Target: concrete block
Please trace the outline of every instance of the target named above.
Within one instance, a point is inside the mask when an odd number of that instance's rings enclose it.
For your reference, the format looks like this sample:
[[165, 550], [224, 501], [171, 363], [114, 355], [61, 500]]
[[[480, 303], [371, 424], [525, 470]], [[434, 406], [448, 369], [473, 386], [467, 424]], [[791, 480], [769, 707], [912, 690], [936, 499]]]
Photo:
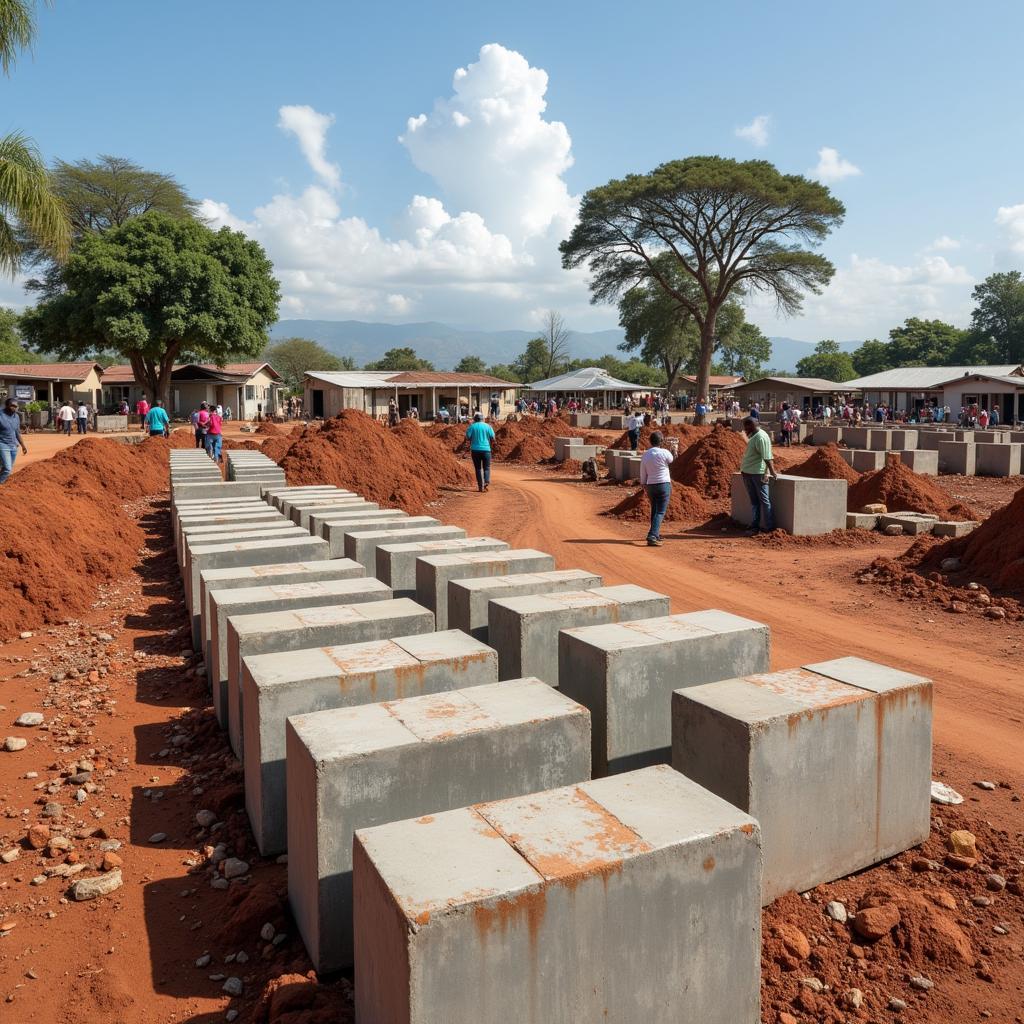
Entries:
[[[439, 527], [433, 531], [427, 530], [421, 532], [409, 531], [399, 539], [393, 538], [377, 545], [375, 575], [392, 587], [397, 596], [413, 597], [416, 592], [416, 562], [419, 557], [453, 553], [467, 554], [508, 550], [509, 544], [491, 537], [465, 537], [464, 531], [450, 532], [457, 528]], [[416, 540], [417, 535], [423, 539]]]
[[557, 461], [564, 461], [567, 459], [574, 459], [582, 462], [590, 458], [597, 458], [604, 450], [604, 446], [578, 444], [565, 449], [565, 458]]
[[569, 448], [583, 445], [583, 437], [554, 437], [553, 442], [555, 456], [555, 460], [560, 462], [575, 456], [571, 456], [566, 452]]
[[[346, 550], [346, 539], [350, 534], [383, 532], [398, 533], [415, 529], [421, 530], [442, 525], [440, 521], [428, 516], [408, 516], [404, 514], [382, 518], [379, 511], [348, 517], [342, 517], [335, 513], [319, 522], [319, 533], [331, 546], [332, 557], [344, 557]], [[370, 556], [372, 548], [364, 545], [369, 563], [366, 567], [368, 573], [372, 574], [375, 568], [375, 561]]]
[[919, 448], [915, 450], [903, 450], [898, 453], [902, 462], [915, 472], [924, 475], [938, 475], [938, 451]]
[[954, 429], [953, 433], [955, 441], [966, 442], [974, 442], [974, 437], [975, 431], [972, 429]]
[[868, 432], [867, 448], [874, 451], [887, 451], [892, 447], [893, 443], [892, 430], [888, 429], [870, 429]]
[[365, 501], [360, 495], [334, 492], [322, 492], [318, 494], [307, 492], [299, 495], [289, 494], [280, 498], [277, 504], [282, 514], [295, 521], [293, 513], [296, 509], [314, 507], [318, 505], [325, 507], [340, 504], [360, 503]]
[[283, 536], [300, 536], [305, 532], [281, 517], [279, 520], [262, 523], [223, 524], [211, 526], [190, 527], [182, 529], [179, 550], [179, 567], [183, 573], [187, 568], [190, 547], [206, 544], [213, 544], [238, 539]]
[[[839, 426], [814, 425], [812, 433], [812, 437], [814, 445], [825, 445], [831, 443], [837, 444], [844, 440], [844, 428]], [[742, 429], [742, 419], [740, 425], [738, 429]]]
[[974, 530], [979, 524], [973, 521], [939, 521], [934, 524], [932, 532], [936, 536], [947, 538], [965, 536]]
[[340, 536], [345, 556], [364, 565], [368, 574], [376, 574], [376, 549], [381, 543], [390, 543], [397, 534], [407, 543], [421, 538], [425, 540], [465, 536], [465, 531], [457, 527], [443, 525], [440, 521], [428, 516], [416, 516], [368, 525], [360, 530], [346, 525], [331, 524], [324, 528], [325, 538], [329, 538], [333, 550], [337, 549], [336, 538]]
[[506, 549], [496, 552], [479, 552], [430, 555], [418, 558], [415, 563], [416, 601], [434, 612], [438, 630], [448, 629], [448, 602], [449, 586], [452, 581], [470, 578], [489, 577], [524, 572], [542, 572], [555, 570], [555, 560], [551, 555], [532, 549]]
[[1021, 475], [1021, 445], [1006, 443], [976, 443], [975, 448], [976, 459], [975, 470], [977, 475], [1003, 477]]
[[843, 441], [849, 448], [866, 450], [870, 448], [870, 433], [872, 428], [868, 427], [851, 427], [843, 427]]
[[296, 582], [289, 584], [273, 583], [245, 588], [211, 589], [207, 592], [210, 637], [206, 661], [208, 677], [212, 689], [215, 714], [223, 729], [228, 726], [228, 618], [234, 616], [338, 605], [349, 605], [393, 599], [391, 589], [376, 579], [363, 577]]
[[462, 630], [484, 643], [489, 642], [488, 616], [489, 604], [492, 600], [541, 594], [545, 595], [573, 591], [591, 590], [603, 586], [602, 577], [583, 570], [572, 569], [457, 580], [450, 583], [448, 591], [448, 624], [450, 628]]
[[916, 449], [918, 447], [919, 435], [918, 430], [914, 429], [893, 428], [889, 431], [892, 440], [890, 446], [892, 450], [903, 451]]
[[175, 547], [180, 548], [182, 526], [213, 526], [237, 523], [258, 523], [285, 522], [284, 517], [267, 505], [261, 503], [255, 506], [228, 512], [222, 510], [218, 511], [188, 512], [177, 517], [174, 533]]
[[[816, 479], [782, 474], [769, 482], [769, 490], [776, 526], [793, 535], [814, 536], [845, 528], [848, 484], [845, 480]], [[740, 473], [735, 473], [731, 483], [732, 518], [743, 525], [750, 526], [753, 511]]]
[[756, 1024], [760, 1019], [760, 833], [757, 822], [672, 770], [664, 766], [545, 792], [357, 830], [354, 843], [354, 898], [356, 1015], [361, 1024], [466, 1024], [510, 1020], [544, 1024], [606, 1021], [621, 1024]]
[[205, 500], [221, 497], [259, 497], [260, 491], [260, 482], [212, 482], [210, 483], [187, 483], [176, 486], [171, 489], [171, 501], [173, 505], [182, 500], [193, 499]]
[[918, 432], [918, 448], [921, 449], [937, 451], [940, 444], [944, 442], [956, 440], [955, 434], [952, 429], [937, 429], [926, 431], [919, 427]]
[[878, 527], [884, 531], [888, 526], [897, 525], [901, 526], [905, 534], [914, 536], [926, 533], [931, 533], [937, 518], [928, 514], [902, 513], [892, 513], [879, 516]]
[[353, 492], [330, 485], [313, 484], [311, 485], [286, 485], [282, 487], [275, 485], [264, 486], [261, 490], [261, 495], [269, 504], [276, 495], [282, 495], [308, 493], [344, 493], [349, 494]]
[[943, 441], [938, 444], [938, 454], [939, 472], [943, 474], [975, 475], [976, 469], [976, 447], [973, 442], [965, 441]]
[[394, 700], [491, 683], [497, 681], [497, 659], [494, 651], [456, 630], [377, 641], [283, 653], [249, 656], [242, 663], [243, 747], [245, 751], [245, 799], [251, 825], [261, 852], [266, 856], [279, 854], [286, 848], [286, 803], [285, 720], [292, 716]]
[[883, 450], [875, 450], [853, 449], [851, 453], [851, 465], [857, 472], [870, 472], [884, 468], [887, 452]]
[[352, 964], [354, 948], [352, 925], [352, 846], [355, 830], [419, 815], [443, 812], [482, 800], [495, 800], [585, 781], [589, 778], [589, 713], [538, 680], [519, 680], [394, 701], [297, 716], [288, 720], [288, 798], [311, 813], [295, 815], [289, 839], [289, 894], [294, 916], [316, 970], [333, 971]]
[[272, 489], [268, 492], [265, 500], [282, 512], [284, 503], [295, 498], [303, 496], [336, 497], [361, 497], [353, 492], [332, 487], [326, 487], [320, 489], [297, 491], [292, 488], [278, 488]]
[[1007, 439], [1008, 443], [1017, 443], [1024, 444], [1024, 430], [1011, 430], [1007, 432]]
[[641, 456], [636, 456], [623, 459], [622, 462], [624, 467], [622, 471], [623, 474], [622, 479], [629, 480], [640, 480], [640, 472]]
[[433, 632], [434, 620], [431, 613], [407, 599], [367, 601], [360, 604], [339, 604], [277, 612], [230, 616], [227, 621], [228, 679], [228, 733], [232, 748], [238, 758], [243, 759], [244, 712], [240, 685], [242, 660], [253, 655], [302, 650], [306, 648], [351, 644]]
[[499, 678], [506, 679], [528, 676], [536, 677], [553, 686], [560, 686], [559, 637], [560, 631], [571, 628], [652, 618], [669, 615], [670, 601], [666, 595], [635, 585], [620, 585], [587, 590], [537, 594], [493, 600], [488, 607], [489, 642], [499, 653]]
[[677, 770], [758, 819], [763, 833], [765, 904], [790, 889], [801, 892], [852, 873], [925, 841], [930, 831], [932, 685], [928, 679], [855, 658], [842, 658], [797, 669], [722, 681], [675, 692], [672, 707], [673, 740], [672, 763]]
[[410, 517], [403, 510], [395, 509], [378, 509], [373, 512], [365, 512], [354, 510], [344, 510], [330, 509], [311, 513], [308, 522], [308, 531], [314, 536], [323, 536], [323, 525], [328, 522], [349, 522], [360, 518], [366, 521], [384, 523], [397, 519], [405, 519]]
[[839, 448], [838, 452], [840, 456], [846, 463], [852, 467], [854, 451], [852, 449], [844, 448]]
[[365, 513], [379, 510], [379, 505], [375, 502], [366, 501], [360, 498], [343, 498], [330, 501], [318, 502], [312, 505], [292, 505], [290, 513], [291, 520], [303, 528], [311, 532], [311, 517], [318, 512], [334, 511], [340, 513]]
[[871, 514], [852, 512], [848, 512], [846, 516], [846, 529], [859, 529], [872, 530], [878, 526], [879, 515]]
[[670, 703], [673, 690], [769, 670], [769, 629], [766, 625], [716, 609], [637, 621], [564, 630], [559, 637], [560, 687], [564, 693], [590, 709], [594, 741], [592, 763], [595, 778], [668, 761], [671, 741]]

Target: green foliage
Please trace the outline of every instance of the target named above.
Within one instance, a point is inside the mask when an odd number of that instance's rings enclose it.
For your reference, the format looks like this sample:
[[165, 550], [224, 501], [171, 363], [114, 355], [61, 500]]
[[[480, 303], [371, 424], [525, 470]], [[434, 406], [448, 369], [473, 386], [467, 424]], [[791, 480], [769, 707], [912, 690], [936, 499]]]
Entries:
[[455, 372], [471, 374], [478, 374], [482, 375], [487, 372], [483, 361], [479, 356], [468, 355], [463, 357], [455, 367]]
[[25, 404], [24, 409], [25, 412], [30, 413], [41, 412], [47, 407], [45, 403], [38, 401], [32, 401]]
[[21, 343], [18, 328], [19, 316], [15, 310], [0, 306], [0, 364], [29, 364], [41, 362], [41, 357], [25, 348]]
[[0, 0], [0, 70], [8, 76], [20, 50], [30, 49], [35, 33], [35, 3], [31, 0]]
[[494, 364], [486, 370], [487, 374], [494, 377], [514, 383], [522, 383], [521, 379], [516, 373], [512, 366], [508, 364]]
[[913, 317], [906, 320], [903, 325], [890, 331], [890, 357], [893, 367], [926, 366], [952, 365], [957, 350], [962, 348], [968, 332], [938, 320], [924, 320]]
[[833, 340], [824, 340], [815, 345], [814, 354], [798, 360], [796, 367], [797, 377], [812, 377], [837, 382], [851, 380], [857, 376], [850, 353], [841, 351], [838, 343]]
[[[511, 368], [519, 382], [530, 383], [545, 379], [550, 375], [546, 373], [548, 365], [548, 348], [546, 340], [542, 336], [529, 341], [525, 350], [512, 364]], [[556, 375], [561, 370], [555, 370]]]
[[260, 358], [270, 363], [280, 374], [289, 393], [298, 393], [302, 391], [304, 374], [308, 371], [338, 371], [355, 369], [354, 361], [349, 357], [338, 357], [313, 340], [300, 337], [291, 337], [269, 344], [264, 350]]
[[713, 372], [723, 375], [743, 376], [747, 380], [753, 380], [761, 376], [764, 363], [771, 358], [772, 350], [771, 341], [758, 326], [744, 320], [733, 329], [721, 335], [717, 349], [717, 361]]
[[889, 344], [876, 339], [865, 340], [851, 355], [854, 368], [858, 377], [866, 376], [893, 368], [891, 350]]
[[22, 316], [22, 333], [33, 346], [71, 358], [102, 350], [118, 353], [129, 362], [150, 395], [167, 400], [171, 369], [180, 355], [221, 364], [236, 356], [257, 356], [267, 345], [266, 329], [276, 320], [280, 289], [272, 274], [272, 265], [259, 244], [225, 227], [216, 232], [195, 220], [181, 220], [152, 211], [107, 232], [83, 237], [60, 272], [61, 293], [47, 298]]
[[380, 360], [366, 364], [365, 370], [390, 371], [408, 371], [419, 370], [430, 371], [434, 370], [433, 364], [417, 356], [415, 350], [410, 347], [400, 347], [387, 350]]
[[1024, 362], [1024, 278], [1019, 270], [992, 274], [974, 288], [972, 295], [976, 305], [972, 315], [972, 328], [976, 346], [985, 354], [985, 361], [992, 364]]

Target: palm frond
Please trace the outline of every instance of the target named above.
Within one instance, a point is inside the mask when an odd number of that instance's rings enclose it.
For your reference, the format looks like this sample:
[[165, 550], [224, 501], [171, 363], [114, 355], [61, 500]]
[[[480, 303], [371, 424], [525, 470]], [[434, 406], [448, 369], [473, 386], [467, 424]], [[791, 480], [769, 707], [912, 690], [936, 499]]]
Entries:
[[5, 75], [9, 74], [19, 52], [30, 48], [35, 32], [34, 0], [0, 0], [0, 69]]

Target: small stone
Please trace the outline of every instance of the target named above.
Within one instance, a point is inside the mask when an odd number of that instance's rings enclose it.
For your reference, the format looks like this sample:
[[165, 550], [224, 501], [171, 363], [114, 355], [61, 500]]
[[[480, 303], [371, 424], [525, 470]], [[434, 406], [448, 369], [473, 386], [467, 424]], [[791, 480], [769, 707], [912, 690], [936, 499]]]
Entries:
[[993, 927], [993, 932], [998, 935], [1007, 935], [1010, 931], [1010, 926], [1008, 922], [1001, 922]]
[[27, 831], [27, 841], [30, 847], [37, 850], [45, 848], [50, 842], [51, 834], [49, 826], [42, 824], [36, 824], [29, 827]]
[[958, 614], [964, 614], [968, 612], [969, 608], [965, 603], [953, 600], [949, 606], [949, 610], [953, 613]]
[[986, 876], [986, 886], [991, 891], [1003, 891], [1006, 887], [1006, 880], [1002, 875], [995, 873], [991, 873]]
[[110, 871], [123, 865], [123, 860], [116, 853], [110, 852], [105, 852], [101, 862], [101, 870], [105, 872]]
[[263, 941], [270, 942], [273, 940], [275, 933], [275, 929], [273, 923], [267, 922], [262, 927], [260, 931], [260, 936]]
[[862, 507], [859, 511], [863, 514], [876, 514], [880, 515], [885, 514], [888, 512], [887, 506], [883, 503], [871, 503]]
[[102, 852], [115, 852], [121, 848], [121, 841], [116, 839], [108, 839], [100, 843], [99, 850]]
[[892, 524], [884, 527], [884, 534], [890, 536], [902, 536], [904, 532], [904, 528], [900, 525], [896, 524]]
[[973, 784], [982, 790], [993, 791], [997, 788], [996, 784], [990, 781], [977, 781]]
[[229, 881], [225, 878], [217, 876], [213, 879], [210, 884], [212, 888], [220, 890], [227, 889], [230, 885]]
[[249, 863], [234, 857], [229, 857], [224, 860], [222, 864], [222, 870], [224, 878], [231, 879], [241, 877], [247, 874], [250, 869]]
[[226, 1012], [225, 1016], [225, 1020], [230, 1024], [237, 1019], [239, 1015], [239, 1011], [235, 1009], [231, 1009]]
[[972, 898], [972, 903], [976, 906], [984, 908], [992, 905], [992, 898], [982, 895], [977, 895]]
[[236, 977], [229, 977], [224, 983], [222, 990], [230, 996], [240, 996], [243, 991], [243, 984], [240, 978]]
[[204, 809], [197, 812], [195, 816], [195, 820], [200, 827], [207, 828], [214, 824], [217, 819], [215, 813], [209, 810]]
[[893, 1012], [898, 1013], [904, 1012], [907, 1008], [908, 1004], [902, 1000], [894, 997], [888, 1001], [888, 1009]]
[[846, 923], [848, 919], [848, 913], [844, 904], [838, 901], [830, 901], [825, 908], [826, 914], [833, 920], [841, 924]]
[[853, 920], [853, 927], [857, 934], [867, 941], [876, 941], [882, 938], [894, 929], [900, 922], [900, 911], [894, 904], [883, 904], [882, 906], [870, 908], [858, 911]]
[[778, 1024], [799, 1024], [798, 1020], [790, 1013], [782, 1011], [778, 1016]]
[[195, 960], [195, 968], [205, 968], [211, 963], [212, 957], [208, 952]]
[[243, 951], [239, 951], [235, 958], [235, 962], [242, 964], [247, 963], [249, 959], [248, 954]]
[[24, 631], [19, 634], [19, 638], [25, 640], [23, 639], [28, 639], [32, 638], [34, 634], [30, 631]]
[[980, 585], [976, 582], [969, 582], [967, 585], [967, 589], [974, 591], [978, 591], [980, 589]]
[[157, 844], [163, 842], [167, 837], [166, 833], [162, 832], [158, 832], [151, 835], [148, 840], [150, 843]]
[[990, 618], [1000, 620], [1005, 619], [1006, 615], [1006, 612], [1004, 608], [997, 606], [993, 606], [986, 609], [985, 615]]
[[940, 869], [941, 865], [937, 862], [928, 858], [922, 857], [915, 857], [911, 863], [911, 870], [920, 873], [936, 871]]
[[17, 752], [26, 748], [28, 744], [27, 739], [21, 737], [9, 736], [4, 739], [3, 749], [8, 752]]
[[953, 830], [948, 837], [948, 849], [954, 856], [977, 859], [978, 855], [975, 835], [965, 830]]
[[15, 720], [14, 725], [20, 727], [35, 727], [43, 724], [44, 718], [43, 714], [39, 712], [25, 712]]
[[854, 988], [846, 990], [843, 994], [842, 998], [845, 1006], [850, 1009], [855, 1010], [860, 1008], [863, 1002], [863, 993], [860, 989]]
[[947, 805], [957, 805], [963, 803], [963, 797], [953, 789], [947, 785], [938, 781], [932, 780], [931, 785], [931, 802]]
[[819, 995], [824, 989], [824, 983], [815, 977], [802, 978], [800, 983], [802, 987], [807, 988]]
[[71, 888], [71, 895], [74, 900], [81, 901], [93, 899], [113, 892], [121, 887], [123, 883], [121, 870], [116, 868], [105, 874], [77, 881]]
[[946, 865], [955, 870], [969, 870], [977, 865], [977, 859], [969, 857], [960, 857], [949, 853], [945, 859]]
[[0, 855], [0, 862], [7, 864], [12, 863], [20, 857], [20, 849], [17, 847], [13, 847], [6, 850]]
[[920, 991], [928, 991], [934, 987], [934, 982], [925, 976], [913, 976], [909, 978], [909, 983], [911, 987]]
[[63, 809], [59, 803], [53, 802], [48, 802], [43, 806], [42, 815], [49, 818], [58, 818], [62, 817]]
[[954, 572], [959, 570], [962, 564], [960, 559], [955, 557], [943, 559], [940, 564], [941, 571], [946, 572]]

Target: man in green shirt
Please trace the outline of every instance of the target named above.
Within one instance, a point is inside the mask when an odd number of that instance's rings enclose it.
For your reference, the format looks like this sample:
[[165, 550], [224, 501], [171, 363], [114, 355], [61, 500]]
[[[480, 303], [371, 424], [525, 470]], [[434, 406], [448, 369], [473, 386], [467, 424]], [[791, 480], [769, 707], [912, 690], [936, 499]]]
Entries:
[[769, 491], [769, 480], [778, 477], [773, 462], [771, 439], [754, 418], [748, 416], [743, 422], [744, 432], [748, 438], [747, 446], [739, 469], [752, 506], [752, 522], [747, 534], [752, 537], [761, 532], [762, 517], [765, 532], [771, 532], [775, 526]]

